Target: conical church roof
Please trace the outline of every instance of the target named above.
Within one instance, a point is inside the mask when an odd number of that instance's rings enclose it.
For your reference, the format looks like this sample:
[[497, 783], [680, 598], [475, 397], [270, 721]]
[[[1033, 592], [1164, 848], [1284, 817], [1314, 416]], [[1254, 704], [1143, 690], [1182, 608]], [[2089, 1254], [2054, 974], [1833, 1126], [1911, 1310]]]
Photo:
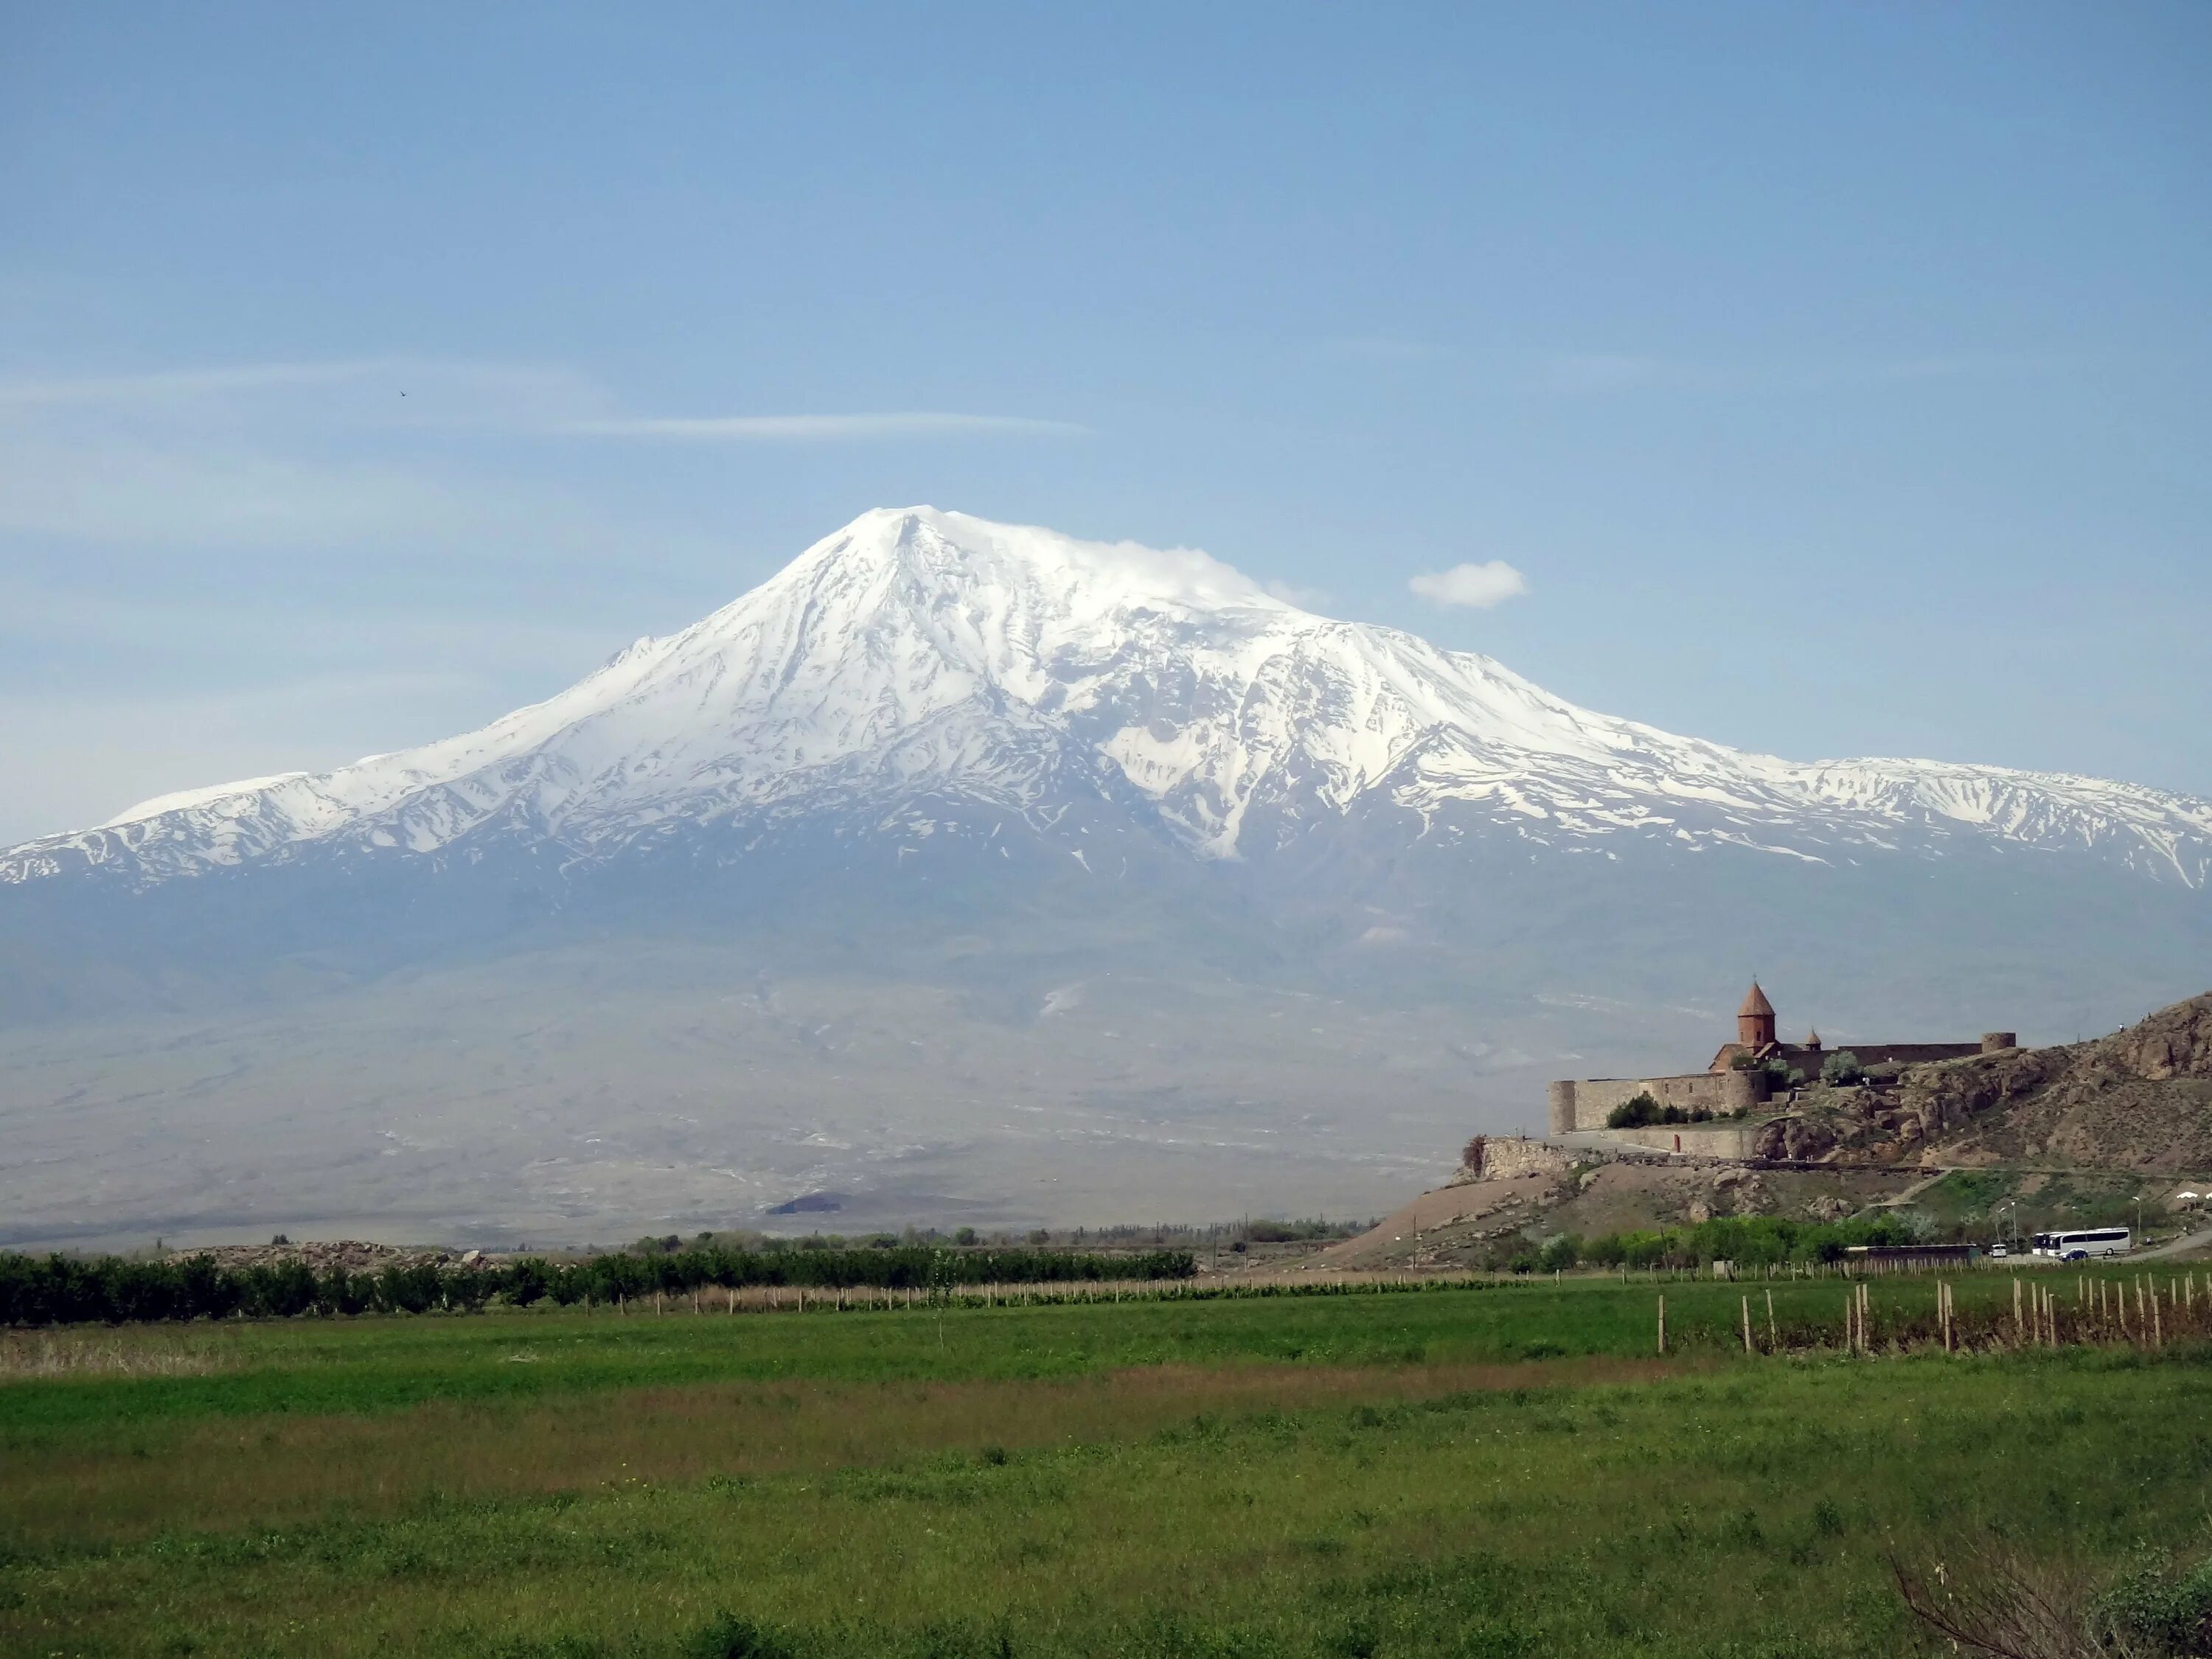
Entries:
[[1775, 1011], [1758, 983], [1754, 981], [1739, 1012], [1739, 1018], [1750, 1017], [1773, 1017]]

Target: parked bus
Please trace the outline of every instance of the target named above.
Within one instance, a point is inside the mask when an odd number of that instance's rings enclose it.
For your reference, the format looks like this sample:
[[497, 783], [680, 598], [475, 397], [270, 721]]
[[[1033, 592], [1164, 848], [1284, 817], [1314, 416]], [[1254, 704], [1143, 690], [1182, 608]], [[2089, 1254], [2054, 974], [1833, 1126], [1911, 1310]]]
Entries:
[[2069, 1260], [2125, 1254], [2132, 1249], [2131, 1231], [2124, 1226], [2073, 1231], [2038, 1232], [2033, 1238], [2033, 1251], [2035, 1255]]

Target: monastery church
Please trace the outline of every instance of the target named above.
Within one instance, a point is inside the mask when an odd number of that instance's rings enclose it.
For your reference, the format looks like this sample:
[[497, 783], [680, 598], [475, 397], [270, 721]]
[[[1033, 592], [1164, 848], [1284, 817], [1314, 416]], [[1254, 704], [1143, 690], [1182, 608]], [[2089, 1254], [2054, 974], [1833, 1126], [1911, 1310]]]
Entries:
[[[1553, 1135], [1604, 1127], [1610, 1111], [1640, 1094], [1648, 1094], [1661, 1105], [1704, 1110], [1722, 1117], [1764, 1106], [1794, 1070], [1807, 1080], [1817, 1079], [1829, 1054], [1816, 1029], [1800, 1044], [1778, 1041], [1777, 1011], [1755, 980], [1737, 1012], [1735, 1039], [1721, 1044], [1705, 1072], [1659, 1077], [1553, 1081], [1548, 1088], [1548, 1127]], [[1924, 1043], [1851, 1042], [1846, 1046], [1863, 1066], [1911, 1065], [1955, 1059], [2017, 1046], [2013, 1032], [1990, 1032], [1971, 1042]]]

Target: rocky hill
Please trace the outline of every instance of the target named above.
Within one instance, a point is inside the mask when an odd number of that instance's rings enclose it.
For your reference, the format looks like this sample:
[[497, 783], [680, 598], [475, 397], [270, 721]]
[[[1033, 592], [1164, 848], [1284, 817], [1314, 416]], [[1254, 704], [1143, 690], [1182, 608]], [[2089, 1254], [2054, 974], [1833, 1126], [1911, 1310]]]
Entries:
[[2212, 1166], [2212, 992], [2167, 1007], [2108, 1037], [2069, 1045], [2014, 1050], [1912, 1069], [1902, 1082], [1902, 1105], [1925, 1127], [1925, 1161], [2047, 1164], [2091, 1168], [2195, 1172]]
[[2170, 1006], [2111, 1036], [2069, 1045], [2006, 1050], [1954, 1061], [1881, 1070], [1857, 1084], [1807, 1086], [1758, 1132], [1753, 1150], [1759, 1159], [1804, 1161], [1794, 1169], [1583, 1150], [1519, 1138], [1477, 1139], [1453, 1179], [1399, 1208], [1368, 1232], [1321, 1250], [1306, 1265], [1316, 1269], [1495, 1267], [1549, 1240], [1669, 1227], [1727, 1215], [1767, 1215], [1818, 1222], [1911, 1202], [1923, 1224], [1962, 1226], [1971, 1237], [1989, 1237], [1999, 1202], [2016, 1203], [2015, 1229], [2129, 1218], [2136, 1198], [2161, 1218], [2184, 1181], [2201, 1186], [2212, 1173], [2212, 992]]

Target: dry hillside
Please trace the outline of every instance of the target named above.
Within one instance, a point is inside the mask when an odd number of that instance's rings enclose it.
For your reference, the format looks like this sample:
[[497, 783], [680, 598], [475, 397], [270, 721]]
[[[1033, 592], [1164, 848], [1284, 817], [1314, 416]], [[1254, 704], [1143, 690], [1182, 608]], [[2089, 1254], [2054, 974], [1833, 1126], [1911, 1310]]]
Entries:
[[2051, 1048], [2013, 1050], [1912, 1069], [1903, 1080], [1904, 1103], [1930, 1127], [1926, 1162], [2047, 1164], [2076, 1167], [2182, 1172], [2212, 1168], [2212, 992], [2160, 1010], [2137, 1024], [2103, 1039]]
[[1326, 1248], [1300, 1265], [1317, 1270], [1492, 1267], [1543, 1239], [1569, 1233], [1583, 1238], [1693, 1223], [1723, 1215], [1777, 1215], [1800, 1221], [1831, 1221], [1899, 1198], [1923, 1178], [1913, 1170], [1780, 1170], [1644, 1159], [1598, 1159], [1530, 1140], [1495, 1139], [1482, 1172], [1462, 1169], [1451, 1183], [1416, 1198], [1364, 1234]]

